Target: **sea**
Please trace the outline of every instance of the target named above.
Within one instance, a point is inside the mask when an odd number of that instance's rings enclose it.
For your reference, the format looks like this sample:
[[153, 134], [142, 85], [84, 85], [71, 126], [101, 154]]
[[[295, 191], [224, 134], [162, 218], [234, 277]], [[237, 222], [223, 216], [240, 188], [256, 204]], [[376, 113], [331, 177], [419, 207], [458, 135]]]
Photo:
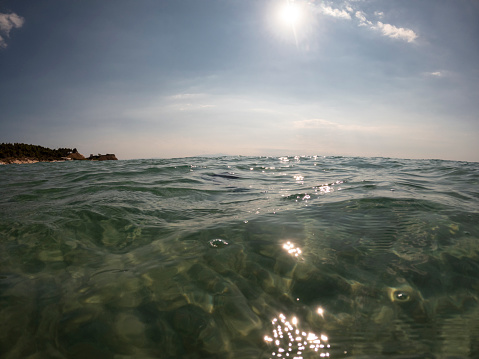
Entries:
[[408, 358], [479, 358], [479, 163], [436, 160], [417, 160], [328, 156], [300, 156], [266, 157], [226, 156], [112, 161], [78, 161], [0, 166], [0, 358], [145, 358], [261, 358]]

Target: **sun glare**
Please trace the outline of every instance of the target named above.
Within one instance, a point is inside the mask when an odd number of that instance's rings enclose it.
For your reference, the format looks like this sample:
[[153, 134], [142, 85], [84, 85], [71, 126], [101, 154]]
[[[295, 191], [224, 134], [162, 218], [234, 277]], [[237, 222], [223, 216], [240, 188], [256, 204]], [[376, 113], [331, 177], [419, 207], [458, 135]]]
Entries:
[[271, 2], [274, 7], [271, 7], [271, 12], [269, 13], [275, 15], [268, 18], [272, 21], [269, 23], [274, 33], [285, 41], [289, 41], [293, 40], [297, 48], [304, 47], [308, 36], [312, 34], [312, 31], [315, 24], [313, 13], [310, 8], [310, 2], [303, 0], [284, 0]]
[[281, 11], [281, 17], [284, 22], [292, 26], [295, 26], [300, 20], [301, 16], [301, 12], [299, 6], [293, 2], [288, 1], [282, 8]]

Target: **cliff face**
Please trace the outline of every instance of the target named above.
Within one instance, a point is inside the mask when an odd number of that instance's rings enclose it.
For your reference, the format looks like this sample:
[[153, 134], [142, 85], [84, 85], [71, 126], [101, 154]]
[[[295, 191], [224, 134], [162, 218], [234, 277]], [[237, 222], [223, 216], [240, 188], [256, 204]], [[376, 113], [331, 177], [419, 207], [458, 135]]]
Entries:
[[65, 157], [72, 159], [73, 160], [85, 160], [85, 157], [81, 154], [78, 152], [74, 153], [72, 153]]

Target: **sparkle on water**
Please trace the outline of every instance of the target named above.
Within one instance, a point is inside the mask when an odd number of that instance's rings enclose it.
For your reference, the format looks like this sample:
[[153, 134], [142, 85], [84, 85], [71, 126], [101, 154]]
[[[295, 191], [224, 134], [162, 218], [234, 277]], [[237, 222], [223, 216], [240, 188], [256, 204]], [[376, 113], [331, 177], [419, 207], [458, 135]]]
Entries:
[[319, 338], [315, 332], [307, 332], [302, 329], [298, 319], [294, 315], [289, 322], [285, 315], [281, 313], [272, 320], [272, 334], [264, 336], [264, 341], [271, 346], [271, 358], [283, 358], [302, 359], [310, 354], [315, 354], [319, 357], [330, 357], [329, 349], [328, 337], [321, 333]]

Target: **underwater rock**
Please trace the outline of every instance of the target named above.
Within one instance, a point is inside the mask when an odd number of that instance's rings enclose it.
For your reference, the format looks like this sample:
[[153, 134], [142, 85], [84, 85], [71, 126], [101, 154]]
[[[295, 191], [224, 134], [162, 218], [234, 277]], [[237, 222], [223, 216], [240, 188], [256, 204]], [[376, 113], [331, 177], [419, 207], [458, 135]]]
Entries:
[[438, 334], [442, 340], [442, 344], [440, 352], [446, 357], [455, 358], [479, 358], [479, 343], [477, 339], [479, 334], [479, 310], [476, 305], [471, 312], [461, 314], [444, 319]]
[[[0, 307], [0, 356], [7, 358], [17, 358], [26, 357], [36, 350], [33, 332], [35, 327], [30, 318], [35, 318], [37, 289], [28, 278], [19, 279], [14, 279], [16, 283], [9, 283], [8, 287], [2, 283], [2, 290], [0, 293], [0, 299], [2, 304]], [[3, 303], [12, 302], [10, 306], [4, 306]]]
[[80, 294], [83, 303], [88, 304], [106, 304], [110, 303], [115, 302], [117, 298], [116, 295], [119, 289], [116, 282], [118, 278], [114, 273], [109, 271], [105, 272], [102, 272], [93, 276], [89, 280], [88, 285], [81, 289]]
[[146, 341], [145, 332], [145, 325], [137, 316], [132, 313], [120, 313], [116, 318], [114, 326], [115, 331], [121, 340], [132, 344], [136, 346], [140, 346], [144, 345]]
[[68, 348], [68, 358], [74, 359], [91, 358], [114, 359], [115, 357], [114, 353], [102, 343], [99, 343], [87, 341], [83, 341], [74, 344]]
[[391, 307], [387, 306], [382, 306], [381, 308], [373, 313], [372, 320], [377, 324], [388, 324], [392, 322], [393, 322], [395, 316], [394, 311]]
[[261, 296], [252, 300], [249, 300], [249, 305], [252, 311], [261, 318], [274, 316], [276, 314], [277, 308], [276, 298], [270, 296], [263, 293]]
[[393, 304], [398, 316], [406, 316], [412, 318], [417, 323], [422, 323], [427, 322], [430, 318], [430, 313], [425, 305], [426, 303], [420, 291], [415, 289], [406, 283], [397, 287], [393, 287], [387, 288], [387, 294], [390, 300]]
[[218, 273], [223, 274], [229, 271], [240, 272], [244, 268], [245, 264], [245, 256], [244, 249], [240, 245], [234, 244], [227, 245], [229, 246], [222, 247], [220, 252], [216, 250], [207, 252], [204, 257], [207, 264]]
[[251, 309], [247, 301], [238, 290], [232, 290], [225, 294], [216, 296], [215, 299], [215, 314], [220, 316], [222, 321], [228, 329], [229, 332], [234, 336], [247, 336], [251, 331], [262, 328], [262, 321]]
[[222, 277], [216, 272], [207, 266], [199, 263], [193, 265], [188, 272], [188, 274], [193, 281], [194, 284], [205, 291], [214, 295], [218, 295], [226, 292], [228, 287], [234, 285]]
[[145, 271], [141, 276], [145, 286], [150, 287], [155, 287], [163, 283], [171, 281], [175, 276], [180, 275], [177, 267], [173, 266], [158, 266]]
[[38, 257], [41, 261], [46, 262], [62, 262], [64, 259], [63, 254], [61, 250], [57, 249], [58, 250], [45, 250], [41, 251], [38, 253]]
[[298, 263], [298, 259], [285, 253], [279, 253], [277, 257], [276, 256], [276, 260], [274, 268], [274, 272], [283, 277], [293, 278], [293, 273]]
[[210, 314], [214, 311], [214, 301], [213, 296], [206, 292], [201, 290], [190, 290], [186, 292], [185, 291], [184, 295], [188, 303], [195, 305], [199, 307], [206, 312]]
[[247, 263], [248, 273], [251, 278], [250, 280], [253, 280], [260, 285], [265, 292], [268, 289], [275, 287], [275, 279], [273, 273], [263, 267], [253, 260], [249, 260]]
[[129, 236], [125, 231], [118, 229], [118, 225], [110, 220], [99, 221], [103, 230], [102, 233], [101, 242], [104, 246], [116, 249], [121, 249], [129, 245], [133, 241], [133, 237]]
[[272, 272], [255, 263], [252, 261], [248, 261], [246, 268], [248, 268], [248, 272], [242, 274], [250, 280], [254, 280], [263, 291], [268, 294], [276, 297], [280, 297], [280, 296], [290, 292], [293, 281], [291, 278], [284, 278], [275, 273]]
[[136, 308], [141, 304], [144, 299], [145, 295], [142, 290], [141, 282], [139, 278], [131, 276], [126, 276], [118, 282], [119, 289], [117, 293], [117, 300], [113, 305], [124, 308]]
[[319, 269], [315, 265], [308, 261], [298, 261], [297, 264], [294, 269], [293, 278], [296, 280], [305, 280], [311, 276], [318, 272]]
[[226, 342], [221, 332], [215, 323], [212, 317], [196, 306], [188, 304], [179, 308], [168, 314], [172, 327], [180, 338], [182, 348], [188, 353], [193, 353], [205, 356], [206, 353], [212, 354], [213, 353], [218, 354], [218, 352], [224, 351]]
[[[68, 315], [64, 315], [59, 324], [58, 337], [58, 342], [65, 356], [69, 358], [82, 358], [85, 356], [93, 358], [113, 358], [111, 344], [114, 339], [114, 332], [112, 328], [113, 319], [109, 312], [98, 306], [85, 306], [84, 309]], [[95, 309], [96, 314], [90, 310]], [[94, 314], [90, 317], [88, 314]]]
[[345, 279], [338, 275], [328, 275], [318, 270], [314, 271], [311, 271], [309, 275], [303, 279], [295, 279], [292, 290], [292, 295], [295, 297], [300, 299], [302, 303], [309, 304], [324, 304], [328, 303], [332, 306], [342, 307], [345, 303], [339, 303], [338, 298], [347, 298], [351, 301], [353, 298], [351, 295], [353, 288]]
[[187, 283], [187, 279], [181, 275], [162, 281], [153, 281], [153, 283], [149, 289], [151, 292], [151, 298], [161, 311], [162, 310], [167, 311], [176, 309], [185, 305], [188, 304], [188, 301], [184, 294], [186, 289], [181, 283]]
[[63, 313], [63, 316], [59, 322], [61, 332], [68, 335], [69, 333], [74, 332], [80, 327], [90, 322], [98, 320], [104, 313], [104, 307], [100, 305], [85, 305], [80, 308]]
[[242, 276], [235, 272], [232, 271], [226, 274], [228, 280], [236, 285], [236, 286], [247, 300], [250, 301], [259, 297], [263, 292], [260, 287], [249, 279]]

